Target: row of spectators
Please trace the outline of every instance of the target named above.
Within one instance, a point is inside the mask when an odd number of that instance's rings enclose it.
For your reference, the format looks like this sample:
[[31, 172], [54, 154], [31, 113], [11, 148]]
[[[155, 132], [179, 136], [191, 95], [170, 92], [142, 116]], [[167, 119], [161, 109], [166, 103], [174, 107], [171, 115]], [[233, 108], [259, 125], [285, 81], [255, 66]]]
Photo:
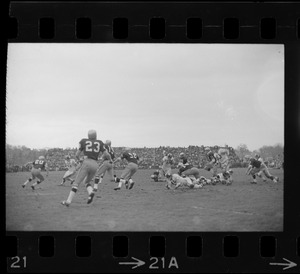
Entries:
[[[136, 153], [144, 161], [140, 164], [140, 168], [150, 169], [153, 168], [157, 169], [162, 163], [163, 154], [164, 152], [172, 154], [177, 164], [179, 161], [179, 154], [183, 152], [188, 158], [190, 163], [196, 167], [203, 168], [206, 162], [204, 146], [175, 147], [161, 147], [155, 148], [133, 148], [132, 152]], [[57, 148], [53, 149], [49, 149], [47, 153], [46, 157], [50, 170], [61, 170], [66, 169], [65, 162], [65, 156], [70, 154], [71, 158], [75, 157], [76, 149], [64, 149]], [[231, 147], [227, 147], [230, 153], [230, 156], [233, 162], [240, 162], [240, 159], [236, 155], [234, 149]], [[123, 151], [123, 147], [115, 147], [114, 149], [116, 157], [120, 157]], [[123, 168], [126, 163], [118, 162], [114, 168]]]
[[[206, 164], [207, 160], [205, 155], [204, 146], [175, 147], [169, 147], [161, 146], [157, 148], [133, 148], [132, 151], [136, 153], [144, 161], [140, 164], [140, 168], [149, 169], [158, 169], [161, 164], [164, 153], [171, 153], [175, 160], [174, 169], [179, 161], [179, 157], [180, 153], [184, 153], [188, 158], [189, 162], [194, 166], [199, 168], [203, 168]], [[48, 150], [45, 156], [50, 170], [67, 170], [65, 163], [65, 159], [68, 154], [71, 158], [75, 158], [76, 148], [68, 149], [57, 148], [53, 148]], [[245, 159], [241, 159], [235, 154], [235, 150], [231, 147], [225, 146], [229, 150], [230, 156], [231, 167], [246, 167], [247, 165]], [[28, 171], [30, 169], [25, 165], [21, 166], [8, 164], [6, 166], [6, 172]], [[114, 149], [116, 157], [120, 157], [123, 152], [123, 147], [115, 147]], [[275, 161], [265, 162], [268, 166], [276, 168], [282, 164]], [[115, 164], [115, 169], [124, 168], [125, 164], [126, 163], [119, 162]], [[211, 149], [216, 149], [216, 145], [215, 147], [211, 147]]]
[[[163, 154], [164, 152], [172, 154], [177, 164], [179, 161], [179, 154], [183, 152], [188, 158], [190, 163], [196, 167], [203, 168], [206, 162], [204, 146], [175, 147], [163, 147], [161, 146], [157, 148], [133, 148], [132, 151], [136, 153], [144, 161], [140, 164], [140, 168], [150, 169], [153, 168], [157, 169], [162, 163]], [[75, 158], [76, 148], [70, 149], [53, 148], [48, 150], [45, 156], [50, 170], [66, 170], [67, 168], [65, 165], [65, 158], [68, 154], [71, 158]], [[23, 171], [28, 170], [25, 164], [24, 166], [13, 166], [7, 167], [7, 171]], [[123, 147], [115, 147], [114, 149], [116, 157], [120, 157], [123, 151]], [[236, 156], [233, 148], [227, 147], [229, 149], [231, 157], [233, 161], [240, 161]], [[124, 168], [125, 164], [126, 163], [118, 162], [114, 168]]]

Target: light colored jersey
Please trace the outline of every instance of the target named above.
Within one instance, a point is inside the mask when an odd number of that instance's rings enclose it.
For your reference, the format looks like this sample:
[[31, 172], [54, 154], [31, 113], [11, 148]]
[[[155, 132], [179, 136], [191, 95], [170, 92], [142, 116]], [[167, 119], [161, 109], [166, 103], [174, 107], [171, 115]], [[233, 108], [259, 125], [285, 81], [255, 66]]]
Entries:
[[219, 173], [219, 175], [218, 173], [216, 177], [221, 181], [228, 180], [225, 178], [224, 177], [223, 173]]
[[262, 163], [264, 163], [264, 161], [262, 157], [258, 157], [260, 158], [256, 159]]
[[229, 151], [228, 149], [220, 148], [218, 152], [218, 153], [220, 156], [220, 161], [223, 161], [228, 159], [229, 157]]
[[193, 186], [193, 184], [192, 180], [188, 177], [186, 177], [184, 178], [177, 174], [173, 174], [172, 176], [172, 180], [176, 185], [179, 184], [181, 186], [186, 186], [190, 187], [192, 184]]
[[69, 160], [65, 160], [65, 163], [68, 169], [69, 168], [70, 169], [71, 168], [75, 168], [76, 167], [76, 163], [75, 159], [71, 159]]
[[169, 158], [168, 156], [164, 156], [162, 160], [163, 161], [162, 168], [163, 170], [170, 169], [174, 161], [174, 158], [173, 157]]

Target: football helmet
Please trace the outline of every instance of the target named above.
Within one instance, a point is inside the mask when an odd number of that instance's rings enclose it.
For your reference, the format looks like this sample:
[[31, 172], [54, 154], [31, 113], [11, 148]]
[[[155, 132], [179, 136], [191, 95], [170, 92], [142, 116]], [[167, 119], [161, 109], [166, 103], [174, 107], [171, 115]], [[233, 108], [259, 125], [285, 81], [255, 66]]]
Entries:
[[39, 156], [39, 160], [44, 160], [46, 158], [43, 156]]
[[94, 129], [88, 131], [88, 138], [94, 140], [98, 139], [97, 138], [97, 134], [96, 130], [92, 130]]
[[107, 145], [111, 145], [111, 141], [110, 140], [106, 140], [105, 144]]

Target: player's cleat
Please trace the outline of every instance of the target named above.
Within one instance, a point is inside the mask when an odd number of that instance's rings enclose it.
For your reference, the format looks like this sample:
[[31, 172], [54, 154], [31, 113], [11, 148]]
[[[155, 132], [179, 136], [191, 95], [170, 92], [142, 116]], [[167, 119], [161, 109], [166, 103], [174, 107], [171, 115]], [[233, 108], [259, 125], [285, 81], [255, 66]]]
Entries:
[[88, 199], [87, 204], [90, 204], [93, 200], [95, 193], [93, 192], [89, 195]]
[[268, 180], [265, 178], [264, 177], [263, 182], [266, 182]]
[[115, 187], [114, 190], [120, 190], [122, 188], [118, 187]]
[[35, 187], [33, 185], [31, 186], [32, 190], [35, 190]]
[[62, 201], [61, 204], [66, 206], [69, 207], [70, 203], [66, 201]]
[[71, 186], [75, 181], [75, 179], [71, 179], [71, 184], [70, 182]]
[[133, 181], [129, 183], [129, 189], [132, 189], [134, 185], [134, 182]]
[[64, 181], [63, 181], [59, 184], [60, 186], [64, 185]]
[[129, 186], [129, 185], [128, 181], [127, 180], [124, 184], [126, 188], [127, 190]]
[[26, 185], [22, 184], [22, 188], [25, 188], [25, 186]]
[[168, 189], [170, 189], [169, 185], [167, 184], [164, 186]]

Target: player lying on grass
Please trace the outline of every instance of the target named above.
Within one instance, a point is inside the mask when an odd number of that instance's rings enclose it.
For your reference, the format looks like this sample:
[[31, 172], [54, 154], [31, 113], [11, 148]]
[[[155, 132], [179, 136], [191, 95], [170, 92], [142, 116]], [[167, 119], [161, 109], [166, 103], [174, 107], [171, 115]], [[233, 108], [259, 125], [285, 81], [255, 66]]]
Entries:
[[106, 151], [103, 153], [102, 157], [101, 157], [103, 161], [96, 173], [96, 175], [94, 181], [94, 192], [97, 192], [98, 188], [98, 183], [99, 185], [102, 181], [107, 171], [112, 181], [114, 182], [116, 178], [116, 175], [113, 175], [113, 161], [115, 157], [114, 152], [111, 146], [111, 142], [110, 140], [106, 140], [106, 142], [104, 146]]
[[22, 186], [24, 189], [27, 184], [28, 183], [37, 178], [37, 181], [32, 184], [31, 186], [32, 190], [34, 190], [36, 185], [41, 183], [44, 181], [44, 177], [41, 172], [43, 171], [47, 171], [46, 176], [47, 178], [49, 174], [48, 166], [45, 160], [45, 157], [43, 156], [39, 156], [39, 158], [33, 162], [28, 164], [32, 164], [31, 175], [32, 176], [25, 181]]
[[219, 183], [227, 185], [231, 185], [233, 181], [232, 177], [230, 176], [234, 173], [233, 172], [230, 168], [229, 170], [221, 173], [219, 173], [211, 178], [211, 183], [214, 185]]
[[72, 178], [78, 170], [80, 168], [81, 164], [82, 163], [76, 162], [76, 160], [75, 159], [71, 159], [71, 158], [68, 154], [66, 157], [65, 163], [68, 169], [64, 175], [62, 179], [62, 181], [60, 185], [64, 185], [65, 182], [69, 180], [71, 182], [71, 186], [75, 180], [75, 179]]
[[178, 174], [173, 174], [168, 178], [168, 182], [166, 186], [168, 189], [172, 189], [172, 186], [174, 186], [173, 189], [176, 189], [180, 187], [197, 188], [202, 188], [203, 186], [197, 179], [188, 177], [183, 177]]
[[151, 176], [150, 175], [151, 179], [152, 179], [156, 182], [161, 181], [165, 181], [161, 176], [160, 170], [155, 170]]
[[262, 162], [258, 160], [253, 157], [250, 157], [249, 160], [249, 165], [246, 172], [246, 175], [250, 175], [252, 176], [252, 180], [251, 182], [252, 184], [256, 184], [257, 182], [256, 178], [258, 173], [264, 173], [264, 174], [267, 178], [272, 180], [275, 184], [276, 183], [279, 181], [279, 178], [275, 176], [271, 175], [266, 165]]
[[120, 190], [122, 186], [123, 182], [127, 190], [128, 189], [132, 189], [135, 183], [132, 179], [132, 176], [136, 173], [138, 169], [138, 165], [141, 161], [136, 153], [131, 152], [131, 148], [126, 148], [124, 152], [121, 157], [117, 158], [114, 162], [115, 163], [118, 161], [126, 160], [127, 164], [120, 177], [121, 178], [116, 177], [115, 182], [119, 185], [113, 189], [115, 190]]
[[95, 175], [98, 168], [98, 164], [97, 161], [100, 153], [105, 151], [104, 145], [102, 141], [97, 139], [97, 132], [94, 130], [88, 130], [88, 138], [81, 139], [79, 143], [79, 147], [76, 153], [76, 157], [79, 162], [81, 153], [83, 153], [85, 157], [75, 179], [68, 197], [67, 200], [61, 202], [62, 205], [69, 206], [72, 202], [73, 198], [74, 198], [80, 184], [85, 180], [86, 187], [88, 194], [88, 198], [87, 202], [89, 205], [92, 201], [95, 194], [92, 187], [90, 183]]

